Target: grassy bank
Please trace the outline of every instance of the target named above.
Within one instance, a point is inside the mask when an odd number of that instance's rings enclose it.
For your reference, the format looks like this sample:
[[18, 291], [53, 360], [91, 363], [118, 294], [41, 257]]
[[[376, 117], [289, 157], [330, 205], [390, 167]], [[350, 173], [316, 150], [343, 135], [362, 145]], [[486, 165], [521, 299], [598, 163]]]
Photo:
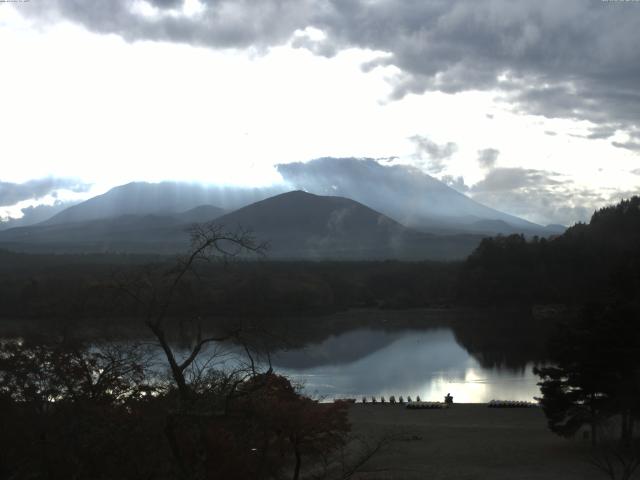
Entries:
[[548, 430], [543, 412], [539, 408], [519, 409], [492, 409], [483, 404], [455, 404], [451, 409], [435, 410], [410, 410], [398, 405], [357, 405], [351, 407], [350, 416], [355, 433], [370, 438], [390, 435], [399, 436], [400, 440], [391, 444], [375, 457], [369, 467], [372, 471], [361, 478], [371, 479], [471, 479], [512, 480], [539, 479], [586, 480], [605, 478], [589, 463], [590, 443], [582, 439], [568, 440], [557, 437]]

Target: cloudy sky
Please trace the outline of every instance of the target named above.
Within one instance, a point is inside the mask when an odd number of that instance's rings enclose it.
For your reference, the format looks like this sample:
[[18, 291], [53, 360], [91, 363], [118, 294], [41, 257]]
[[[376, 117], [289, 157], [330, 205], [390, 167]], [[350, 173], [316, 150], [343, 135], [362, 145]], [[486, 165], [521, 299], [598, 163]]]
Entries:
[[640, 179], [640, 1], [552, 0], [22, 0], [0, 2], [0, 217], [41, 214], [48, 206], [81, 199], [133, 180], [177, 180], [244, 185], [269, 185], [283, 181], [274, 165], [326, 157], [371, 157], [386, 165], [413, 165], [484, 204], [541, 223], [570, 223], [587, 219], [594, 208], [638, 192]]

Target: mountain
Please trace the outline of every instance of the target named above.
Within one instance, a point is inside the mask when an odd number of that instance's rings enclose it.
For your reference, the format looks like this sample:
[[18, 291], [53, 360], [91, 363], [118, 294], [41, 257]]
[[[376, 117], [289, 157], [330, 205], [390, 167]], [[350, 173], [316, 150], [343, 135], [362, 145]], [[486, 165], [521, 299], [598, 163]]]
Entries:
[[195, 184], [172, 182], [151, 183], [141, 182], [133, 182], [113, 188], [107, 192], [87, 200], [77, 205], [70, 207], [47, 220], [45, 224], [60, 224], [117, 217], [123, 215], [171, 215], [204, 205], [213, 205], [226, 210], [234, 209], [265, 198], [284, 191], [283, 187], [243, 188], [216, 186], [206, 186]]
[[224, 209], [211, 205], [201, 205], [174, 216], [178, 218], [183, 223], [204, 223], [215, 219], [221, 216], [225, 213]]
[[0, 232], [0, 244], [14, 250], [46, 252], [117, 252], [140, 253], [160, 253], [171, 254], [184, 251], [188, 246], [188, 229], [192, 224], [213, 221], [225, 211], [212, 205], [202, 205], [186, 211], [170, 215], [141, 215], [129, 214], [106, 218], [70, 222], [66, 223], [46, 222], [32, 226], [14, 228]]
[[549, 234], [544, 227], [515, 216], [498, 211], [481, 204], [416, 168], [405, 165], [383, 165], [372, 159], [342, 158], [325, 157], [302, 163], [279, 164], [277, 168], [283, 179], [296, 188], [320, 195], [335, 195], [344, 196], [362, 203], [412, 228], [431, 233], [472, 233], [495, 234], [521, 233], [545, 236]]
[[560, 235], [564, 233], [567, 229], [567, 227], [563, 225], [555, 224], [549, 224], [544, 227], [545, 231], [550, 235]]
[[79, 201], [58, 201], [51, 205], [44, 204], [22, 208], [21, 211], [22, 217], [18, 218], [14, 218], [0, 219], [0, 231], [12, 228], [28, 226], [43, 222], [55, 215], [70, 207], [79, 203]]
[[204, 205], [214, 205], [227, 211], [231, 211], [270, 197], [296, 189], [323, 196], [338, 196], [352, 199], [393, 219], [404, 225], [426, 233], [443, 234], [463, 234], [467, 233], [487, 235], [518, 233], [543, 236], [557, 235], [565, 230], [562, 226], [544, 227], [514, 216], [490, 208], [475, 201], [416, 168], [404, 165], [383, 165], [372, 159], [338, 158], [322, 158], [303, 163], [280, 164], [277, 168], [284, 180], [284, 184], [258, 188], [217, 186], [172, 182], [151, 183], [135, 182], [113, 188], [105, 193], [68, 208], [45, 221], [48, 225], [111, 218], [123, 215], [171, 215]]
[[[171, 182], [152, 183], [134, 182], [114, 188], [105, 193], [68, 208], [41, 223], [20, 228], [9, 228], [0, 232], [0, 245], [16, 250], [93, 252], [114, 251], [145, 253], [174, 253], [188, 248], [188, 225], [216, 219], [229, 227], [242, 226], [252, 229], [259, 239], [271, 241], [270, 258], [407, 259], [445, 259], [462, 258], [471, 252], [484, 235], [523, 233], [527, 236], [554, 236], [563, 232], [565, 227], [554, 225], [544, 227], [484, 206], [416, 168], [402, 165], [383, 165], [371, 159], [338, 158], [321, 158], [305, 163], [284, 164], [277, 167], [286, 183], [264, 188], [227, 187]], [[290, 192], [286, 185], [297, 185], [299, 190]]]
[[[407, 260], [463, 258], [475, 248], [482, 237], [478, 235], [461, 235], [445, 236], [425, 234], [406, 227], [392, 219], [357, 202], [343, 197], [319, 196], [299, 191], [293, 191], [259, 201], [217, 218], [216, 222], [231, 230], [241, 227], [251, 230], [257, 240], [269, 242], [268, 259], [337, 259], [348, 260], [403, 259]], [[34, 226], [11, 229], [0, 233], [0, 247], [24, 251], [162, 253], [171, 254], [185, 251], [188, 246], [188, 228], [194, 219], [203, 220], [221, 211], [217, 207], [201, 206], [176, 215], [123, 215], [107, 218], [64, 223], [48, 222]]]
[[149, 253], [174, 253], [186, 247], [186, 225], [180, 223], [175, 217], [152, 215], [124, 215], [105, 219], [80, 221], [60, 224], [56, 223], [15, 228], [0, 232], [0, 244], [14, 250], [29, 252], [83, 253], [104, 252]]
[[217, 221], [231, 229], [241, 227], [250, 229], [258, 239], [269, 241], [269, 258], [354, 259], [385, 259], [389, 258], [404, 259], [445, 259], [465, 257], [477, 245], [481, 237], [472, 235], [441, 236], [425, 234], [406, 227], [392, 219], [356, 201], [342, 197], [316, 195], [300, 191], [293, 191], [260, 201], [220, 217]]

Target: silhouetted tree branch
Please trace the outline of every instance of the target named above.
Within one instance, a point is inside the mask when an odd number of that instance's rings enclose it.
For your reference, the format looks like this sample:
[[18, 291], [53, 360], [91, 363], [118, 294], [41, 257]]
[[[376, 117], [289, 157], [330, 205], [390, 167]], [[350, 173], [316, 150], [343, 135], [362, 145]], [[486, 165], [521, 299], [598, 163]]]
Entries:
[[117, 287], [142, 308], [146, 324], [157, 340], [167, 360], [172, 377], [176, 384], [182, 405], [188, 405], [191, 394], [184, 372], [190, 367], [204, 348], [211, 343], [224, 341], [239, 337], [240, 331], [236, 330], [220, 335], [203, 337], [201, 324], [199, 322], [197, 337], [187, 356], [179, 362], [167, 336], [165, 321], [180, 284], [190, 274], [195, 274], [196, 263], [215, 259], [227, 261], [246, 253], [263, 255], [268, 245], [258, 242], [247, 230], [239, 228], [234, 231], [226, 230], [224, 226], [212, 222], [203, 224], [196, 224], [190, 229], [191, 249], [185, 256], [178, 258], [175, 265], [166, 271], [156, 272], [146, 268], [136, 277], [122, 278], [117, 281]]

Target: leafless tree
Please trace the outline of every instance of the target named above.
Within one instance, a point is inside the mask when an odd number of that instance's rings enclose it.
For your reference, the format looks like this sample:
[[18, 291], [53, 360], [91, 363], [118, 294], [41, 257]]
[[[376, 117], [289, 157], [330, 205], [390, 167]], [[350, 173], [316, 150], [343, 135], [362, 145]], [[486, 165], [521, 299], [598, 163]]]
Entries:
[[142, 310], [145, 318], [144, 322], [156, 339], [166, 358], [172, 378], [176, 385], [183, 408], [190, 403], [192, 391], [188, 381], [186, 372], [194, 363], [204, 348], [214, 342], [221, 342], [240, 337], [241, 330], [237, 328], [219, 335], [203, 335], [201, 318], [197, 320], [195, 340], [186, 356], [180, 360], [169, 341], [166, 323], [170, 307], [182, 282], [189, 276], [198, 276], [196, 268], [197, 263], [219, 260], [226, 262], [247, 253], [263, 256], [267, 247], [266, 243], [259, 243], [248, 230], [239, 228], [232, 231], [214, 222], [195, 225], [190, 228], [191, 246], [188, 254], [179, 258], [171, 268], [159, 272], [149, 267], [132, 275], [117, 278], [117, 288], [134, 300]]
[[[169, 324], [173, 304], [187, 278], [199, 279], [198, 263], [216, 260], [225, 262], [244, 254], [263, 255], [267, 245], [260, 243], [246, 230], [227, 231], [223, 226], [210, 223], [194, 226], [191, 230], [191, 248], [188, 254], [179, 258], [171, 268], [150, 267], [128, 275], [121, 274], [117, 281], [117, 287], [136, 303], [144, 317], [144, 323], [155, 338], [166, 358], [171, 376], [178, 393], [179, 402], [177, 410], [168, 412], [164, 432], [181, 477], [186, 478], [206, 477], [207, 456], [218, 454], [210, 452], [210, 429], [234, 420], [239, 405], [250, 405], [263, 396], [272, 408], [252, 411], [252, 415], [271, 427], [264, 431], [265, 439], [272, 441], [286, 428], [294, 432], [285, 438], [292, 444], [295, 460], [290, 473], [294, 479], [302, 477], [301, 458], [303, 454], [313, 460], [305, 465], [305, 478], [310, 475], [320, 478], [345, 480], [353, 477], [368, 465], [370, 459], [393, 440], [387, 437], [374, 441], [351, 437], [343, 450], [336, 451], [336, 446], [342, 444], [342, 432], [347, 432], [349, 427], [345, 417], [343, 425], [337, 420], [327, 418], [324, 426], [321, 413], [326, 409], [308, 399], [296, 396], [282, 402], [276, 398], [270, 399], [272, 382], [279, 377], [272, 373], [270, 353], [274, 340], [268, 333], [248, 322], [230, 327], [217, 334], [205, 334], [201, 319], [195, 321], [195, 337], [186, 354], [179, 355], [168, 338]], [[220, 357], [217, 349], [204, 355], [207, 346], [231, 340], [245, 351], [247, 362], [228, 372], [215, 368]], [[298, 424], [292, 421], [285, 406], [302, 409]], [[277, 478], [278, 474], [260, 466], [256, 469], [260, 478]], [[259, 366], [266, 360], [270, 366], [266, 373], [259, 373]], [[278, 414], [283, 415], [281, 424], [270, 425]], [[214, 406], [219, 401], [223, 402], [217, 411]], [[287, 457], [278, 460], [286, 465]], [[337, 437], [331, 442], [331, 432]], [[203, 399], [207, 406], [201, 409]]]

